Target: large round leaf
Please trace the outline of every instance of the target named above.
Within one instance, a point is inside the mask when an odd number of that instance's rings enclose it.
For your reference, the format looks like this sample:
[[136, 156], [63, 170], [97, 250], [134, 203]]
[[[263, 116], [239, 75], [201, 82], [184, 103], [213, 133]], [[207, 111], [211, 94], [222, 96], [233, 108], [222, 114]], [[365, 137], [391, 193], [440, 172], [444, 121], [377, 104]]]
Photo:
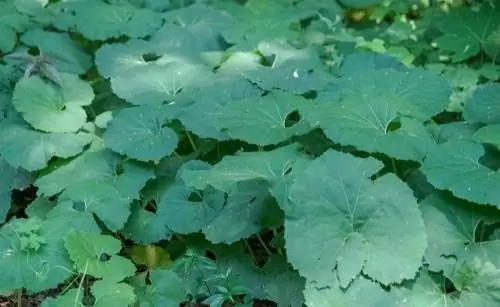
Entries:
[[[408, 186], [392, 174], [385, 175], [374, 181], [369, 178], [384, 166], [381, 162], [372, 158], [362, 159], [343, 153], [330, 150], [311, 163], [307, 170], [292, 185], [289, 196], [293, 206], [288, 210], [285, 225], [285, 236], [288, 260], [310, 282], [316, 281], [318, 287], [335, 285], [337, 277], [341, 287], [345, 288], [361, 273], [385, 285], [413, 278], [421, 265], [423, 256], [427, 245], [424, 225], [416, 200]], [[304, 253], [304, 247], [315, 252], [311, 253]]]
[[80, 129], [87, 121], [87, 116], [85, 111], [82, 107], [91, 103], [94, 97], [93, 91], [90, 85], [81, 80], [77, 75], [67, 74], [60, 74], [61, 80], [61, 85], [42, 79], [40, 76], [34, 75], [30, 77], [24, 78], [17, 83], [14, 90], [12, 103], [17, 110], [22, 114], [23, 118], [35, 128], [47, 132], [74, 132]]
[[171, 128], [164, 126], [165, 122], [170, 116], [168, 106], [145, 105], [143, 106], [125, 109], [119, 112], [115, 118], [111, 121], [108, 128], [104, 134], [104, 139], [106, 146], [117, 152], [142, 161], [157, 160], [169, 155], [176, 149], [179, 138]]

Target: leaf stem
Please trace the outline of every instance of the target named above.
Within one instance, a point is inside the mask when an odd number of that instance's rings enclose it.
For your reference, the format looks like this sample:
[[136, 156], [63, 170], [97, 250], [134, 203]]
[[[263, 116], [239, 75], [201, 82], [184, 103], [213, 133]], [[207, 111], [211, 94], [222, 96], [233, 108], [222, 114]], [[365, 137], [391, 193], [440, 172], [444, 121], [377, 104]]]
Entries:
[[196, 145], [192, 137], [190, 132], [186, 130], [186, 135], [191, 146], [194, 152], [198, 152], [197, 146]]
[[250, 245], [247, 240], [248, 239], [243, 239], [244, 242], [248, 250], [250, 255], [253, 260], [254, 264], [258, 264], [257, 258]]
[[[277, 237], [278, 233], [278, 231], [274, 228], [272, 228], [273, 236], [276, 237]], [[282, 248], [277, 248], [276, 246], [277, 251], [279, 255], [283, 255], [283, 253], [281, 249]]]
[[16, 298], [17, 302], [15, 303], [17, 303], [17, 307], [22, 307], [23, 302], [22, 301], [23, 288], [21, 288], [17, 290], [17, 300]]
[[398, 175], [399, 177], [398, 171], [395, 160], [392, 158], [391, 157], [391, 162], [393, 170], [397, 177]]
[[264, 241], [260, 235], [261, 234], [256, 234], [256, 236], [263, 248], [265, 249], [269, 256], [271, 256], [273, 254], [270, 250], [267, 245]]

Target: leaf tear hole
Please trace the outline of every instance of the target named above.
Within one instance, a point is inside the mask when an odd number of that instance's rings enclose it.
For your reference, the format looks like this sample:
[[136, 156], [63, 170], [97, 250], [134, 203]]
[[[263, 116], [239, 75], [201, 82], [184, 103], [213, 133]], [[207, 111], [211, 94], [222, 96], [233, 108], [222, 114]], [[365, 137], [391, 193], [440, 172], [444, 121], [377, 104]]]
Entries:
[[99, 255], [99, 261], [102, 262], [106, 262], [110, 260], [111, 256], [105, 253], [103, 253]]
[[286, 115], [284, 125], [288, 128], [293, 126], [300, 122], [302, 118], [299, 112], [298, 111], [294, 111]]
[[188, 201], [191, 202], [197, 202], [195, 203], [203, 202], [203, 197], [201, 192], [196, 191], [192, 191], [188, 197]]
[[273, 55], [265, 56], [262, 55], [261, 59], [260, 64], [266, 67], [272, 67], [276, 59], [276, 55], [275, 54], [271, 54]]
[[387, 126], [387, 127], [386, 131], [388, 132], [395, 131], [401, 128], [401, 122], [398, 120], [392, 120]]
[[142, 59], [146, 62], [152, 62], [156, 61], [161, 58], [161, 56], [154, 53], [147, 53], [142, 55]]
[[73, 202], [72, 208], [77, 211], [80, 212], [85, 212], [86, 210], [86, 206], [84, 202], [82, 201], [75, 201], [77, 202]]

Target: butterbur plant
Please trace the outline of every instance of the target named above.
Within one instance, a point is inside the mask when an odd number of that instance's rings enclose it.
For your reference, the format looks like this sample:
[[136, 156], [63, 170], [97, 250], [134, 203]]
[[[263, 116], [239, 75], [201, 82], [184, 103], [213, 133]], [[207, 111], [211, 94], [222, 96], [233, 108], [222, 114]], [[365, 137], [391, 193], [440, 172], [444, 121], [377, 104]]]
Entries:
[[500, 77], [499, 52], [500, 6], [494, 1], [454, 1], [443, 10], [442, 1], [313, 0], [177, 1], [119, 0], [49, 1], [3, 0], [0, 9], [0, 306], [83, 307], [428, 307], [500, 307]]
[[62, 85], [62, 81], [58, 71], [51, 63], [51, 57], [44, 55], [42, 51], [40, 50], [38, 55], [32, 55], [26, 52], [16, 52], [5, 55], [3, 59], [9, 60], [20, 61], [22, 66], [24, 66], [24, 77], [28, 77], [32, 75], [37, 75], [45, 78], [51, 81], [60, 86]]

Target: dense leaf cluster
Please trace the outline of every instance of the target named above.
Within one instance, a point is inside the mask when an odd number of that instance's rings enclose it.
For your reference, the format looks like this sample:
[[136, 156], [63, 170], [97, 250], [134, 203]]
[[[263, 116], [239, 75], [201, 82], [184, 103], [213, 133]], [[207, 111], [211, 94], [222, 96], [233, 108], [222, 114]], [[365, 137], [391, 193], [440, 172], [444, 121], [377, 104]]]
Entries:
[[41, 306], [140, 306], [161, 307], [200, 302], [214, 307], [228, 303], [247, 307], [264, 300], [280, 306], [337, 307], [500, 306], [500, 84], [500, 8], [489, 1], [447, 4], [440, 1], [308, 0], [189, 1], [123, 0], [38, 1], [10, 0], [0, 3], [0, 287], [0, 293], [6, 297], [24, 290], [29, 294], [58, 288], [58, 296], [45, 298]]

